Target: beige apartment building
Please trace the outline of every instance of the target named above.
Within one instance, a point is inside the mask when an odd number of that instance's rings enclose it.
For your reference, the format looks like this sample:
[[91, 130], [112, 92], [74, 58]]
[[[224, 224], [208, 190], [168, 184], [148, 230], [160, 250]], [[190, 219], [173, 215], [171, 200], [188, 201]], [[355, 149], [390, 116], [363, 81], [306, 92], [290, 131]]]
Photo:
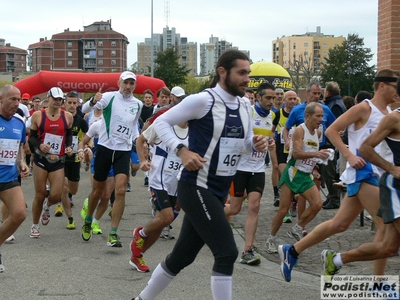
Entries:
[[290, 69], [296, 61], [302, 61], [309, 64], [313, 69], [315, 73], [319, 72], [321, 64], [328, 55], [329, 49], [341, 45], [346, 38], [342, 36], [335, 37], [334, 35], [326, 35], [321, 32], [321, 27], [317, 25], [316, 32], [306, 32], [305, 34], [288, 36], [283, 36], [272, 41], [272, 61], [282, 66], [286, 69]]

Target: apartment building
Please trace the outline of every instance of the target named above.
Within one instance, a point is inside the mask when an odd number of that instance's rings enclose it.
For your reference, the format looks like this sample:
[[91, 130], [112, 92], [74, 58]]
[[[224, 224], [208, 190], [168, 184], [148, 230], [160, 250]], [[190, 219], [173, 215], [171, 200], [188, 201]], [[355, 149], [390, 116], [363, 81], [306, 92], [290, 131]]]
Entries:
[[25, 73], [27, 70], [27, 57], [28, 53], [26, 50], [18, 48], [13, 46], [9, 43], [6, 43], [5, 39], [0, 38], [0, 72], [6, 72], [7, 74], [11, 74], [12, 81], [17, 81], [20, 73]]
[[[189, 42], [186, 37], [181, 37], [174, 27], [170, 28], [168, 26], [163, 29], [163, 34], [157, 33], [153, 34], [153, 59], [155, 60], [157, 56], [157, 53], [165, 51], [168, 48], [174, 48], [180, 56], [178, 63], [182, 66], [186, 66], [190, 71], [189, 75], [195, 76], [198, 72], [197, 67], [197, 42]], [[152, 42], [152, 38], [145, 38], [145, 41], [137, 44], [137, 71], [141, 74], [150, 74], [152, 50], [151, 48]]]
[[328, 55], [329, 49], [342, 44], [346, 37], [340, 36], [336, 37], [333, 35], [326, 35], [321, 32], [321, 27], [317, 25], [316, 32], [307, 32], [304, 34], [287, 36], [283, 36], [272, 41], [272, 61], [282, 66], [286, 69], [291, 68], [296, 61], [302, 60], [303, 62], [311, 64], [315, 72], [318, 73], [321, 65]]
[[40, 39], [40, 42], [29, 46], [30, 62], [29, 67], [31, 71], [36, 72], [43, 70], [81, 70], [87, 72], [119, 72], [127, 69], [127, 46], [129, 42], [126, 36], [113, 30], [111, 20], [96, 22], [92, 24], [84, 27], [83, 31], [70, 31], [68, 27], [62, 32], [53, 35], [50, 41], [46, 39]]

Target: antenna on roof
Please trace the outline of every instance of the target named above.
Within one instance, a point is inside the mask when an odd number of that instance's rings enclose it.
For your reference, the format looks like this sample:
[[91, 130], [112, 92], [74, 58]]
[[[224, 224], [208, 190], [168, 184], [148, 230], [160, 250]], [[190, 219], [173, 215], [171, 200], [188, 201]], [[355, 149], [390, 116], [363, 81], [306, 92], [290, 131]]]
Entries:
[[164, 14], [166, 26], [167, 28], [169, 24], [168, 25], [169, 21], [170, 13], [169, 5], [169, 1], [165, 1], [164, 4]]

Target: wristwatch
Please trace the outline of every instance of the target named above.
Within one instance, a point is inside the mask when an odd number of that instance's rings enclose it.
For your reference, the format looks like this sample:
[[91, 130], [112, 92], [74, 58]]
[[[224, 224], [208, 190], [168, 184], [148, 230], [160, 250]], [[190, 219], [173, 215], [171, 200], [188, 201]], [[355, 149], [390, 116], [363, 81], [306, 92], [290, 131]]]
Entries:
[[178, 155], [178, 153], [183, 147], [187, 147], [185, 145], [181, 143], [182, 144], [178, 144], [178, 145], [175, 149], [174, 151], [175, 155]]

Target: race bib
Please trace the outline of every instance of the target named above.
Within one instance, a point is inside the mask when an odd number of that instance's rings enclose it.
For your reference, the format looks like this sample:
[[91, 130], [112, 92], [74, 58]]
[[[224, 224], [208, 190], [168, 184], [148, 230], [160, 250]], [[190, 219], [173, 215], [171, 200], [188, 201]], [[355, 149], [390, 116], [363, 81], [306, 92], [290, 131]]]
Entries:
[[243, 146], [243, 139], [221, 137], [220, 142], [219, 151], [218, 164], [217, 168], [216, 175], [221, 176], [233, 176], [236, 172], [239, 160], [241, 155], [241, 151]]
[[11, 166], [15, 165], [16, 160], [18, 153], [20, 144], [20, 140], [8, 139], [0, 139], [0, 165]]
[[46, 133], [44, 139], [44, 144], [50, 145], [50, 148], [49, 153], [52, 154], [59, 155], [61, 150], [63, 138], [63, 136]]

